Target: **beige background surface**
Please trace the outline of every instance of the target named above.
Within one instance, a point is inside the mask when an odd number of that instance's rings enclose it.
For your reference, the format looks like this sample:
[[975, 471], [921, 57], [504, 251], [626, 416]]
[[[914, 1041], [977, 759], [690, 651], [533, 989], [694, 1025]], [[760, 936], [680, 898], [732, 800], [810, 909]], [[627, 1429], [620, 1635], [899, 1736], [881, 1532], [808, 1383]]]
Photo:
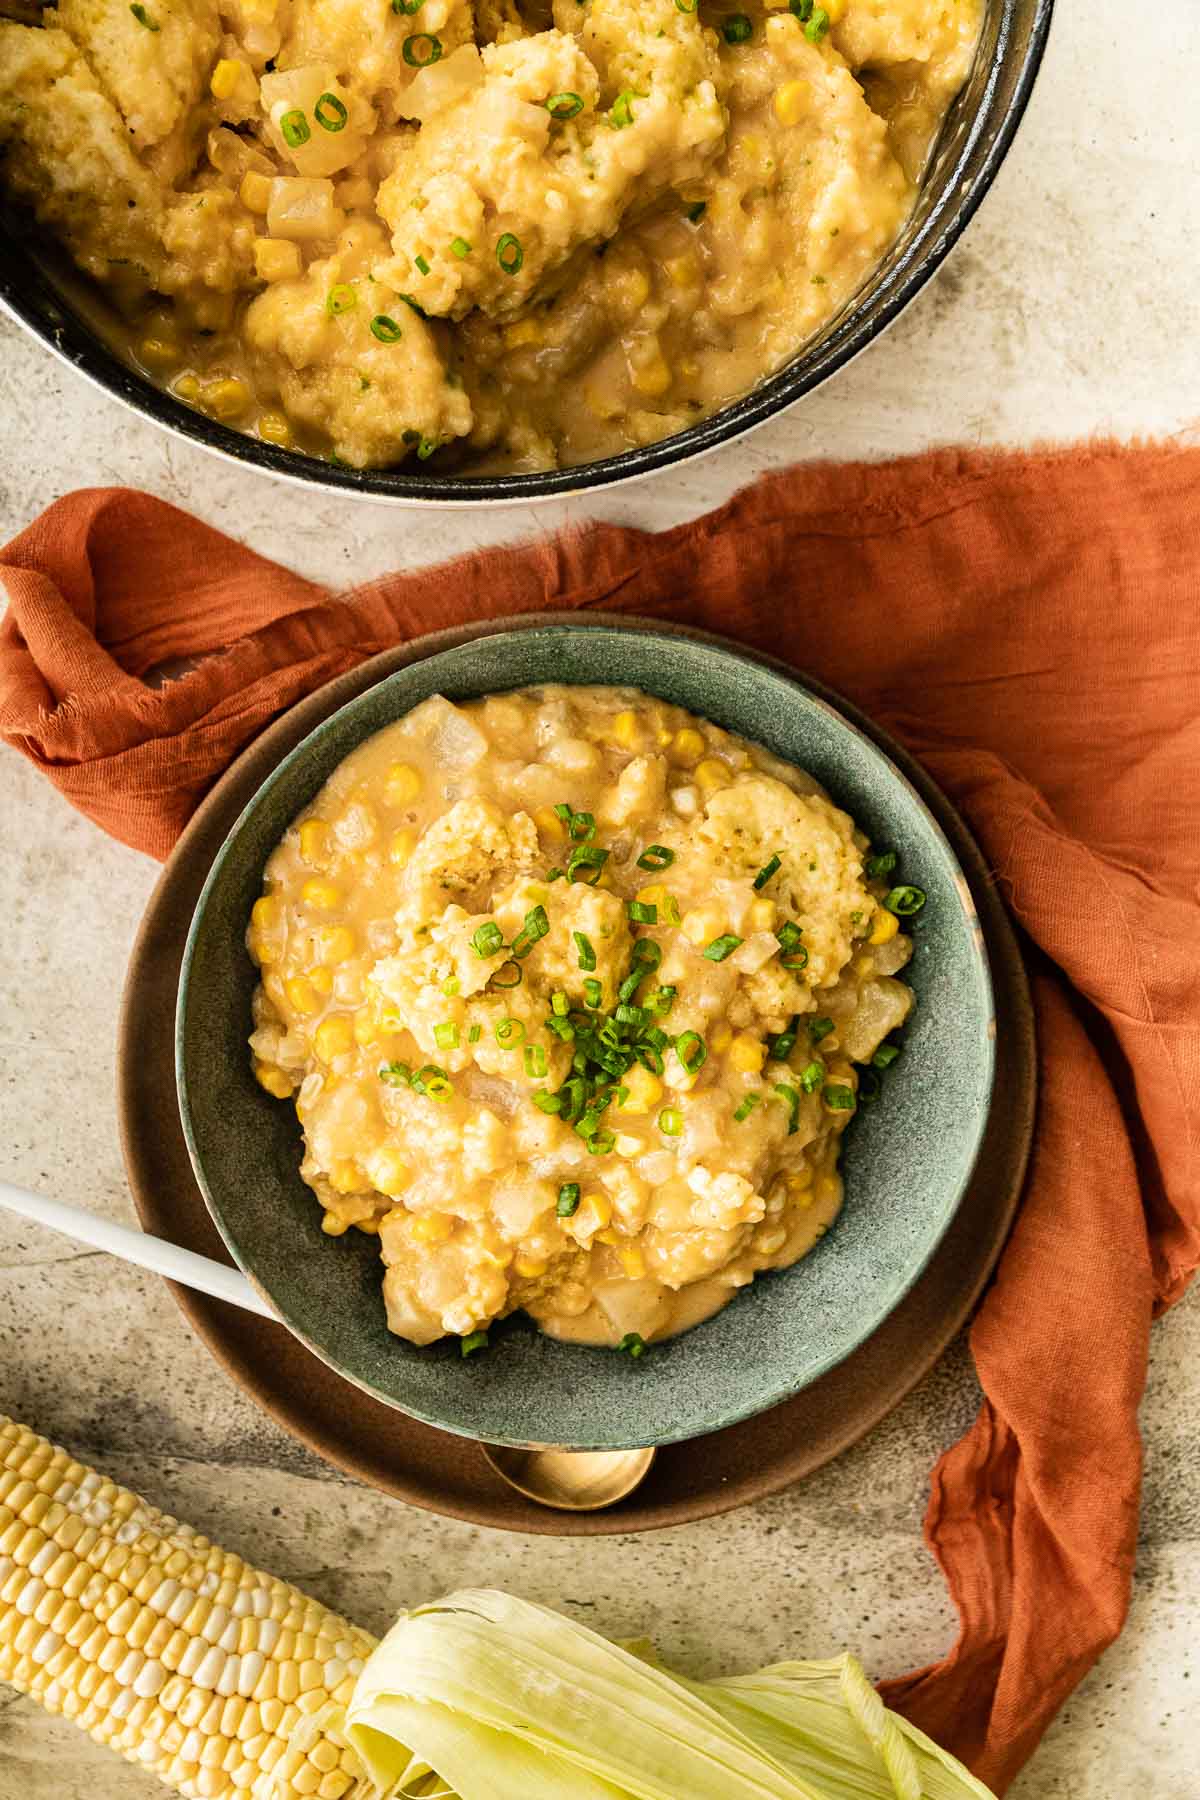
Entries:
[[[1193, 431], [1200, 412], [1195, 196], [1200, 147], [1200, 9], [1190, 0], [1137, 9], [1114, 0], [1060, 0], [1057, 28], [1029, 117], [995, 189], [947, 268], [880, 345], [798, 409], [704, 463], [587, 504], [464, 515], [319, 500], [226, 465], [125, 414], [13, 329], [0, 323], [0, 533], [6, 539], [57, 494], [84, 483], [136, 483], [188, 507], [313, 576], [338, 583], [589, 515], [656, 528], [707, 509], [763, 469], [814, 456], [881, 456], [945, 442], [991, 443]], [[942, 1653], [954, 1630], [941, 1582], [920, 1541], [929, 1466], [972, 1419], [979, 1393], [961, 1342], [901, 1409], [856, 1450], [787, 1496], [694, 1528], [585, 1545], [516, 1538], [435, 1520], [352, 1485], [296, 1447], [236, 1393], [189, 1331], [161, 1283], [0, 1217], [0, 1404], [198, 1526], [378, 1630], [403, 1606], [463, 1582], [498, 1584], [568, 1608], [605, 1632], [653, 1635], [666, 1658], [697, 1672], [855, 1646], [875, 1674], [894, 1673]], [[0, 1173], [25, 1184], [129, 1220], [115, 1125], [113, 1043], [122, 968], [155, 870], [78, 819], [14, 754], [0, 756]], [[1134, 1606], [1124, 1637], [1081, 1687], [1012, 1794], [1026, 1800], [1200, 1800], [1200, 1300], [1191, 1299], [1156, 1329], [1144, 1424], [1149, 1468]], [[0, 1693], [0, 1800], [149, 1800], [157, 1785], [7, 1691]]]

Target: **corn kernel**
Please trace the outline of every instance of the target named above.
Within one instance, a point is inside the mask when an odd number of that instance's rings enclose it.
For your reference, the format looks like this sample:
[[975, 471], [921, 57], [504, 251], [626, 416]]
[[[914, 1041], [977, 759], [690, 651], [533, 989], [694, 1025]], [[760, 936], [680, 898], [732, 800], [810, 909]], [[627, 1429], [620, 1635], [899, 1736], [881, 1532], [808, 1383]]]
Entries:
[[584, 391], [586, 404], [593, 415], [603, 421], [610, 421], [621, 415], [625, 410], [625, 403], [614, 388], [601, 386], [597, 380], [587, 383]]
[[[412, 1225], [412, 1235], [419, 1243], [434, 1244], [444, 1242], [453, 1235], [454, 1227], [454, 1220], [445, 1214], [433, 1213], [415, 1218]], [[545, 1269], [545, 1263], [538, 1267], [539, 1274]], [[519, 1264], [517, 1272], [521, 1272]]]
[[406, 1189], [410, 1181], [410, 1170], [397, 1150], [389, 1146], [385, 1146], [374, 1155], [371, 1166], [372, 1183], [377, 1190], [391, 1197], [397, 1196]]
[[722, 935], [725, 927], [724, 915], [713, 906], [691, 909], [682, 919], [682, 931], [687, 938], [698, 947], [706, 946], [714, 939]]
[[693, 728], [685, 727], [676, 733], [671, 747], [674, 760], [689, 766], [694, 765], [704, 753], [705, 741], [701, 734]]
[[835, 1177], [824, 1177], [817, 1185], [816, 1196], [821, 1205], [827, 1205], [837, 1200], [839, 1193], [839, 1184]]
[[632, 384], [638, 393], [649, 398], [657, 398], [666, 394], [672, 384], [673, 376], [669, 366], [661, 354], [657, 354], [644, 364], [634, 368], [632, 375]]
[[810, 1166], [803, 1163], [798, 1169], [789, 1173], [786, 1180], [789, 1191], [793, 1194], [801, 1194], [811, 1189], [813, 1182], [813, 1172]]
[[365, 1234], [371, 1236], [379, 1234], [382, 1221], [376, 1218], [355, 1221], [355, 1228]]
[[666, 272], [673, 285], [680, 288], [688, 288], [697, 285], [700, 275], [700, 269], [698, 261], [694, 254], [690, 252], [670, 260], [666, 264]]
[[356, 942], [354, 933], [347, 925], [323, 929], [319, 937], [319, 960], [327, 966], [335, 966], [349, 959], [355, 952]]
[[282, 921], [281, 903], [276, 895], [263, 895], [255, 902], [251, 914], [251, 922], [257, 930], [268, 933], [274, 931]]
[[613, 718], [611, 730], [614, 741], [625, 748], [634, 749], [640, 747], [641, 737], [640, 725], [636, 714], [631, 710], [624, 710]]
[[733, 1039], [733, 1032], [728, 1023], [721, 1021], [709, 1033], [707, 1039], [708, 1047], [714, 1054], [722, 1054], [728, 1049]]
[[389, 848], [389, 860], [395, 867], [402, 868], [408, 863], [416, 846], [416, 835], [410, 830], [398, 830], [391, 838]]
[[695, 779], [702, 792], [707, 795], [731, 784], [730, 773], [724, 764], [716, 759], [709, 758], [700, 762], [695, 771]]
[[257, 427], [260, 438], [281, 447], [289, 447], [293, 441], [290, 423], [283, 413], [275, 411], [265, 411], [258, 416]]
[[259, 1083], [269, 1094], [281, 1099], [289, 1098], [292, 1091], [292, 1082], [283, 1070], [274, 1065], [256, 1061], [254, 1065], [254, 1075]]
[[618, 1250], [618, 1258], [627, 1277], [631, 1279], [642, 1279], [646, 1273], [646, 1266], [644, 1257], [640, 1249], [635, 1246], [630, 1246]]
[[759, 898], [754, 901], [749, 910], [749, 923], [754, 930], [765, 931], [772, 929], [776, 920], [777, 911], [775, 903], [771, 899]]
[[250, 403], [251, 395], [247, 384], [238, 378], [231, 377], [216, 380], [205, 385], [201, 396], [203, 407], [219, 420], [230, 421], [244, 413]]
[[182, 353], [178, 344], [171, 340], [156, 334], [147, 334], [140, 342], [138, 350], [139, 360], [151, 368], [162, 369], [176, 365], [182, 360]]
[[540, 834], [554, 841], [561, 841], [566, 836], [566, 827], [549, 805], [537, 810], [534, 815]]
[[222, 58], [215, 65], [210, 81], [210, 92], [215, 99], [226, 100], [231, 98], [238, 87], [244, 72], [249, 73], [247, 65], [236, 59]]
[[611, 1228], [600, 1230], [596, 1235], [596, 1241], [608, 1247], [617, 1248], [622, 1241], [617, 1231]]
[[878, 913], [868, 941], [872, 946], [879, 946], [887, 943], [897, 935], [899, 928], [899, 921], [896, 915], [882, 908]]
[[198, 401], [201, 390], [200, 383], [197, 377], [191, 373], [186, 373], [178, 378], [171, 388], [171, 392], [179, 399], [188, 405], [193, 405]]
[[348, 1222], [341, 1219], [338, 1215], [331, 1211], [326, 1211], [323, 1215], [321, 1228], [325, 1235], [332, 1237], [339, 1237], [345, 1234], [349, 1227]]
[[351, 1020], [343, 1014], [336, 1014], [321, 1022], [314, 1034], [314, 1046], [322, 1060], [329, 1063], [337, 1057], [347, 1053], [354, 1047], [354, 1033]]
[[421, 774], [409, 764], [396, 763], [388, 771], [386, 782], [386, 797], [389, 804], [397, 807], [409, 805], [421, 794], [423, 784]]
[[311, 818], [304, 821], [299, 828], [298, 843], [300, 859], [310, 867], [322, 868], [328, 860], [330, 851], [329, 828], [326, 822], [318, 818]]
[[332, 992], [333, 978], [331, 970], [327, 967], [319, 965], [308, 971], [308, 978], [318, 994], [327, 997]]
[[662, 1098], [664, 1084], [651, 1072], [639, 1064], [631, 1068], [623, 1078], [622, 1084], [626, 1090], [626, 1098], [619, 1102], [619, 1110], [632, 1114], [645, 1114]]
[[766, 1047], [762, 1042], [746, 1034], [739, 1034], [732, 1041], [729, 1048], [729, 1058], [734, 1067], [743, 1073], [757, 1073], [761, 1071], [766, 1059]]
[[671, 897], [669, 889], [662, 882], [649, 885], [638, 892], [635, 899], [641, 904], [659, 907], [665, 906]]
[[545, 904], [549, 897], [549, 889], [543, 885], [531, 882], [523, 891], [523, 898], [532, 905]]
[[302, 262], [299, 244], [291, 240], [267, 238], [256, 239], [254, 247], [255, 269], [258, 278], [267, 283], [298, 278], [301, 272]]
[[514, 1265], [516, 1274], [523, 1279], [536, 1279], [545, 1274], [548, 1265], [546, 1261], [527, 1258], [518, 1257]]
[[810, 96], [809, 82], [802, 80], [793, 80], [786, 83], [777, 91], [774, 102], [774, 109], [777, 117], [782, 124], [790, 127], [798, 124], [806, 117]]
[[318, 878], [310, 878], [303, 883], [301, 890], [301, 897], [305, 904], [317, 910], [328, 911], [334, 910], [342, 901], [344, 897], [342, 889], [332, 882]]
[[311, 981], [306, 976], [295, 976], [285, 982], [285, 990], [288, 1001], [293, 1010], [303, 1017], [317, 1012], [321, 1005], [321, 997]]
[[616, 311], [623, 316], [632, 317], [644, 306], [650, 295], [650, 281], [642, 269], [634, 267], [618, 271], [612, 276], [609, 286], [609, 296]]
[[608, 1227], [612, 1219], [612, 1205], [605, 1195], [590, 1194], [584, 1197], [571, 1222], [576, 1235], [591, 1235]]
[[357, 1163], [350, 1159], [343, 1159], [333, 1163], [328, 1173], [328, 1181], [336, 1192], [346, 1194], [361, 1191], [367, 1184]]
[[354, 1017], [354, 1036], [356, 1044], [365, 1048], [376, 1042], [382, 1034], [379, 1021], [364, 1007]]
[[271, 193], [271, 177], [252, 169], [245, 174], [239, 188], [239, 198], [248, 211], [260, 216], [265, 216], [268, 210]]
[[507, 327], [505, 334], [505, 343], [508, 348], [520, 348], [542, 343], [545, 334], [540, 323], [531, 317], [515, 322]]
[[847, 0], [822, 0], [822, 6], [828, 17], [831, 25], [839, 23], [845, 14]]

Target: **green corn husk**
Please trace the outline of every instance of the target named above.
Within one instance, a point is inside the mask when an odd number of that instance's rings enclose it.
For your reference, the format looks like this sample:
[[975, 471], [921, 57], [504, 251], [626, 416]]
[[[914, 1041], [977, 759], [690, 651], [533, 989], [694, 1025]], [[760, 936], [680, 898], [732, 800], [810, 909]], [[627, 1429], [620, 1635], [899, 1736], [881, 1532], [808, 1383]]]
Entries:
[[778, 1664], [752, 1674], [704, 1684], [676, 1677], [638, 1647], [623, 1648], [552, 1611], [493, 1590], [470, 1590], [403, 1617], [368, 1659], [348, 1708], [344, 1729], [382, 1800], [994, 1800], [989, 1791], [943, 1750], [883, 1706], [854, 1657]]

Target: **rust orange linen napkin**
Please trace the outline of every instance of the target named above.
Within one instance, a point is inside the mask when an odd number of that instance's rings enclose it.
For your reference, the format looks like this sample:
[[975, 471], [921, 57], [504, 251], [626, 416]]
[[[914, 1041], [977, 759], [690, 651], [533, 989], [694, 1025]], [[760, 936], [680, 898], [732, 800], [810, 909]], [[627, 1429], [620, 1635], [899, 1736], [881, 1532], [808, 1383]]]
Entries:
[[[758, 484], [709, 517], [658, 536], [607, 526], [379, 581], [336, 598], [159, 501], [127, 491], [86, 490], [57, 502], [0, 556], [11, 608], [0, 634], [0, 729], [83, 811], [124, 842], [161, 858], [216, 775], [280, 709], [380, 648], [436, 626], [550, 606], [617, 608], [712, 628], [783, 656], [849, 696], [907, 743], [966, 813], [1031, 944], [1042, 1080], [1036, 1148], [1022, 1212], [971, 1336], [985, 1398], [975, 1426], [935, 1467], [926, 1529], [962, 1619], [959, 1640], [944, 1662], [887, 1685], [886, 1696], [999, 1790], [1010, 1781], [1067, 1695], [1122, 1627], [1133, 1569], [1140, 1480], [1138, 1417], [1152, 1313], [1180, 1296], [1200, 1256], [1200, 450], [1099, 448], [1027, 457], [946, 452], [885, 466], [812, 466]], [[195, 671], [155, 689], [141, 678], [166, 659], [200, 658]]]

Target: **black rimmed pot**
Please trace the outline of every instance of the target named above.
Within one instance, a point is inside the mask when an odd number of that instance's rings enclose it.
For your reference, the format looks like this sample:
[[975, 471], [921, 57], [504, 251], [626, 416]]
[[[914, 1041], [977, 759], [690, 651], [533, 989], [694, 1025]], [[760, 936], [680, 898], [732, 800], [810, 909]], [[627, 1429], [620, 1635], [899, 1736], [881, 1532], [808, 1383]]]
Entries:
[[534, 473], [477, 475], [354, 469], [289, 452], [220, 424], [180, 402], [123, 363], [96, 335], [70, 297], [74, 284], [58, 280], [27, 234], [10, 220], [0, 223], [0, 305], [80, 373], [139, 412], [179, 435], [237, 461], [305, 484], [403, 502], [431, 502], [449, 505], [528, 501], [596, 490], [686, 462], [734, 439], [793, 404], [854, 358], [888, 327], [941, 264], [974, 214], [1004, 159], [1030, 96], [1047, 40], [1054, 0], [990, 0], [972, 73], [950, 110], [912, 214], [903, 232], [859, 295], [787, 365], [743, 397], [679, 434], [578, 467]]

